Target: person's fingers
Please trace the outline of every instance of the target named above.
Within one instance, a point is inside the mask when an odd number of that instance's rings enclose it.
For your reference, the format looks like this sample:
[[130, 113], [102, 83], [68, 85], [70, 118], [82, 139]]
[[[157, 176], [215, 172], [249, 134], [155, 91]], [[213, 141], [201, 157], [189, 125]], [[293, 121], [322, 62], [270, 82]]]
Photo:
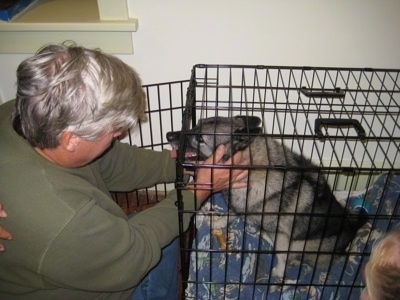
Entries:
[[[242, 188], [243, 184], [242, 183], [238, 184], [234, 184], [237, 182], [242, 181], [248, 176], [248, 169], [244, 168], [233, 168], [231, 174], [232, 187], [241, 186]], [[226, 164], [230, 164], [234, 167], [235, 166], [246, 166], [250, 163], [248, 159], [243, 159], [243, 152], [239, 151], [226, 162]], [[246, 186], [246, 182], [245, 185], [243, 186]]]
[[[0, 227], [0, 239], [3, 239], [8, 240], [12, 239], [12, 235], [6, 230], [1, 226]], [[3, 204], [1, 202], [0, 204], [0, 217], [7, 217], [7, 213], [5, 212], [3, 208]], [[4, 245], [0, 243], [0, 251], [4, 251], [5, 249]]]
[[220, 162], [224, 155], [225, 151], [225, 146], [223, 145], [219, 145], [214, 153], [214, 155], [208, 158], [205, 162], [206, 163], [212, 164], [216, 164], [216, 163]]
[[243, 152], [241, 151], [237, 152], [227, 161], [229, 162], [233, 165], [243, 164], [242, 160], [243, 156]]
[[0, 238], [3, 239], [9, 240], [12, 239], [12, 235], [6, 230], [1, 226], [0, 227]]
[[248, 186], [247, 182], [241, 181], [237, 181], [239, 182], [234, 182], [231, 186], [232, 189], [236, 189], [245, 188]]
[[0, 204], [0, 217], [7, 217], [7, 213], [5, 212], [3, 208], [3, 204], [1, 202]]
[[237, 170], [237, 172], [239, 172], [236, 176], [234, 180], [237, 181], [242, 181], [247, 178], [248, 174], [248, 170], [242, 169], [244, 170]]

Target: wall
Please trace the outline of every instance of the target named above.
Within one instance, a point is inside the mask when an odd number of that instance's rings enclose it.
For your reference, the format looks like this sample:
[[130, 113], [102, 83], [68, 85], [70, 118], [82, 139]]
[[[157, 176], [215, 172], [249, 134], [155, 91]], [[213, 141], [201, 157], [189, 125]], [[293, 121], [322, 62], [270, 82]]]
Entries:
[[[342, 0], [332, 1], [310, 0], [299, 1], [259, 0], [204, 0], [200, 1], [188, 0], [129, 0], [130, 15], [139, 18], [139, 30], [133, 34], [135, 51], [134, 55], [117, 55], [123, 60], [137, 69], [145, 84], [165, 82], [189, 78], [192, 65], [199, 63], [242, 64], [355, 67], [400, 68], [400, 36], [397, 31], [400, 26], [400, 1], [393, 0], [374, 1], [370, 0]], [[0, 102], [15, 96], [15, 71], [19, 63], [30, 55], [0, 55]]]

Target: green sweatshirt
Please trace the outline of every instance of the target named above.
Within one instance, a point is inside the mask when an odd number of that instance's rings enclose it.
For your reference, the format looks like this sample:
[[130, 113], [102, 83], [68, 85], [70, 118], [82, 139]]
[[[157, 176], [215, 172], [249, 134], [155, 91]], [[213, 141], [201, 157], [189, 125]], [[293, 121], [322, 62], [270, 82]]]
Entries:
[[[10, 118], [14, 101], [10, 101], [0, 106], [0, 199], [9, 217], [0, 220], [1, 224], [14, 235], [13, 241], [5, 241], [6, 251], [0, 255], [0, 299], [70, 299], [129, 299], [135, 287], [152, 267], [156, 265], [160, 258], [160, 249], [171, 241], [179, 234], [178, 225], [178, 211], [174, 203], [177, 199], [177, 192], [172, 190], [164, 201], [130, 219], [112, 199], [108, 190], [125, 191], [151, 186], [161, 182], [173, 182], [175, 178], [175, 160], [170, 158], [168, 150], [159, 152], [137, 148], [117, 141], [103, 156], [87, 166], [79, 168], [64, 168], [52, 163], [41, 156], [21, 137], [12, 128]], [[186, 209], [194, 209], [194, 195], [188, 191], [182, 191]], [[189, 224], [189, 214], [184, 221], [185, 228]]]

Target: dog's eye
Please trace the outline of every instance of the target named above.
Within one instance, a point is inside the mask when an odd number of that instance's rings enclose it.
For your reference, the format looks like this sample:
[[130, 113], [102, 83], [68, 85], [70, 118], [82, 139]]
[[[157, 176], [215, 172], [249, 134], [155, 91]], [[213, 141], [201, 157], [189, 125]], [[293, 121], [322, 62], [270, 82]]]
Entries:
[[203, 136], [199, 134], [200, 135], [196, 135], [195, 137], [197, 142], [200, 143], [204, 143], [204, 141]]

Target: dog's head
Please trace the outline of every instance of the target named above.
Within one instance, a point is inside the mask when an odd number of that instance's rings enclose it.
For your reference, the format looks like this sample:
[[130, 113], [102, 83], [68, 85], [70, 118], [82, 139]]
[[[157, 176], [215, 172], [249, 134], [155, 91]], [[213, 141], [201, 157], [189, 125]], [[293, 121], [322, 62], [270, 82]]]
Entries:
[[[223, 160], [227, 160], [231, 156], [238, 151], [246, 149], [253, 141], [257, 134], [260, 134], [263, 128], [259, 127], [261, 121], [260, 117], [250, 116], [236, 116], [232, 118], [224, 117], [213, 117], [199, 120], [198, 124], [193, 128], [185, 133], [184, 145], [187, 158], [194, 158], [198, 160], [204, 160], [213, 155], [217, 147], [222, 144], [225, 145], [225, 154]], [[179, 143], [182, 133], [180, 132], [167, 132], [167, 139], [174, 150], [180, 147]]]

